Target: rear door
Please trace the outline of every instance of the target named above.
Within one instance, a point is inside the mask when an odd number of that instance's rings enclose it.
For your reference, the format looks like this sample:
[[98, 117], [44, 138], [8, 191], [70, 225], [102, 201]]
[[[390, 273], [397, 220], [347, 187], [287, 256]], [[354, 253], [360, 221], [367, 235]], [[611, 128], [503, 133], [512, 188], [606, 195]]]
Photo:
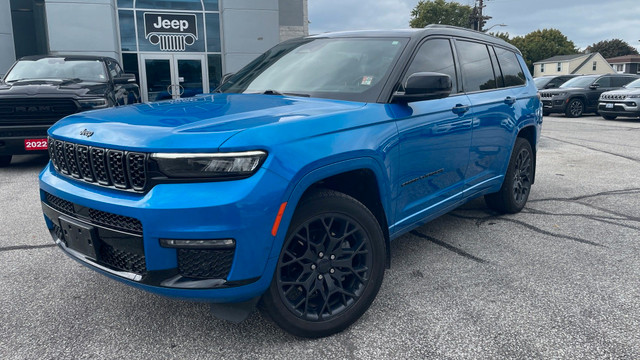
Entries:
[[474, 116], [473, 127], [473, 135], [467, 172], [466, 197], [492, 187], [501, 182], [510, 156], [519, 118], [524, 115], [520, 109], [526, 109], [531, 97], [525, 86], [526, 80], [522, 67], [515, 53], [509, 50], [491, 46], [482, 43], [456, 39], [455, 44], [462, 72], [462, 85], [471, 102]]
[[402, 79], [402, 84], [412, 73], [423, 72], [434, 72], [447, 74], [451, 77], [453, 85], [452, 94], [447, 98], [413, 102], [406, 104], [391, 104], [390, 107], [395, 115], [400, 141], [400, 160], [398, 164], [400, 186], [397, 201], [397, 220], [391, 232], [399, 231], [450, 207], [462, 199], [465, 175], [469, 157], [469, 148], [471, 141], [472, 118], [469, 99], [459, 88], [458, 70], [455, 65], [453, 49], [450, 40], [446, 38], [429, 38], [420, 45]]
[[616, 88], [613, 84], [613, 76], [603, 76], [596, 80], [593, 84], [598, 86], [594, 89], [588, 88], [587, 91], [587, 109], [594, 110], [597, 108], [599, 98], [602, 93], [608, 91], [612, 90]]

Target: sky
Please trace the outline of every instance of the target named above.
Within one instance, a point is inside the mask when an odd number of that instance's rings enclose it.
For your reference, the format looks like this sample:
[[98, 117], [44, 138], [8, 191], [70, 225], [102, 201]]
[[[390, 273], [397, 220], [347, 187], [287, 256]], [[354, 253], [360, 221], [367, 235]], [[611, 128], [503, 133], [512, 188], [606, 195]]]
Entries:
[[[498, 24], [507, 25], [493, 27], [489, 32], [506, 32], [512, 36], [521, 36], [538, 29], [553, 28], [559, 30], [581, 50], [596, 42], [618, 38], [623, 40], [640, 51], [640, 0], [485, 0], [485, 14], [493, 17], [485, 24], [485, 29]], [[314, 34], [330, 31], [378, 29], [395, 29], [408, 28], [411, 11], [419, 0], [308, 0], [309, 20], [309, 33]], [[456, 0], [460, 4], [474, 6], [474, 0]]]

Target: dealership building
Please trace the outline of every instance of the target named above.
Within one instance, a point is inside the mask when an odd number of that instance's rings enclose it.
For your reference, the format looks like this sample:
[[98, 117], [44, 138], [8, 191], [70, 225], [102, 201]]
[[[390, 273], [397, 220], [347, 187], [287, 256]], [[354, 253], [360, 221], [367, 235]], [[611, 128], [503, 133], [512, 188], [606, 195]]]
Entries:
[[281, 41], [297, 37], [308, 35], [307, 0], [0, 0], [0, 74], [5, 73], [16, 59], [28, 55], [51, 54], [109, 56], [120, 61], [125, 71], [137, 75], [143, 99], [149, 101], [160, 99], [163, 93], [177, 96], [211, 91], [218, 85], [223, 74], [235, 72], [263, 52]]

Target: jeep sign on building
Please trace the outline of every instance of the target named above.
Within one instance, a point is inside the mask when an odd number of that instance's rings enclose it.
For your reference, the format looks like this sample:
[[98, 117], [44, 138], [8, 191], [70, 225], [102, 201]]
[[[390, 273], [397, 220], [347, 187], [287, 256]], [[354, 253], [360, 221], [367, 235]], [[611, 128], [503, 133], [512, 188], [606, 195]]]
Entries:
[[307, 0], [39, 0], [0, 0], [0, 74], [4, 74], [15, 60], [23, 56], [43, 54], [85, 54], [107, 56], [120, 60], [126, 73], [136, 73], [143, 100], [150, 101], [191, 96], [212, 90], [218, 85], [223, 74], [236, 71], [269, 48], [282, 41], [290, 38], [308, 35]]

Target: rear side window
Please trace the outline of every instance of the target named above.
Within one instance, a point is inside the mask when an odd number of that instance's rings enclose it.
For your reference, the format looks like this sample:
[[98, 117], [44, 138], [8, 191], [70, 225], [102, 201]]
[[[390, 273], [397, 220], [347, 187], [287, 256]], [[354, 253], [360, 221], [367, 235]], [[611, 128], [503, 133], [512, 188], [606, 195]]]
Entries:
[[627, 84], [633, 80], [635, 80], [634, 78], [625, 76], [623, 77], [614, 77], [612, 80], [612, 87], [621, 87]]
[[420, 72], [433, 72], [445, 74], [450, 76], [452, 81], [452, 94], [458, 92], [456, 73], [452, 49], [449, 40], [445, 39], [431, 39], [421, 45], [403, 79], [402, 84], [412, 74]]
[[518, 86], [524, 85], [526, 81], [524, 73], [518, 61], [516, 54], [508, 50], [503, 49], [495, 47], [495, 50], [504, 79], [505, 87]]
[[463, 84], [465, 92], [470, 92], [493, 89], [497, 88], [492, 65], [486, 45], [478, 43], [458, 40], [456, 44], [460, 65], [462, 70]]

